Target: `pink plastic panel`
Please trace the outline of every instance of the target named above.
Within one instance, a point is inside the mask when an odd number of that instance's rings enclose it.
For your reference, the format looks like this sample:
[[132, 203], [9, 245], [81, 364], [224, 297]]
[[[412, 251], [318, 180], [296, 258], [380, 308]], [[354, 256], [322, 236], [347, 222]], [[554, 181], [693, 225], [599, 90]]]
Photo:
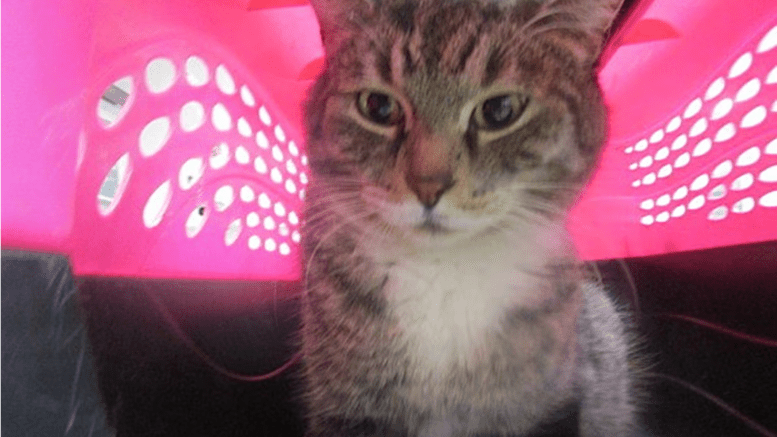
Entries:
[[[169, 0], [164, 2], [88, 0], [3, 1], [3, 246], [69, 252], [77, 275], [238, 279], [295, 279], [300, 275], [298, 229], [306, 176], [299, 107], [310, 81], [322, 65], [317, 23], [310, 7], [277, 7], [287, 0]], [[677, 2], [656, 0], [644, 3], [607, 50], [601, 81], [612, 112], [612, 134], [599, 171], [569, 221], [581, 254], [588, 259], [644, 255], [777, 239], [775, 126], [777, 3], [754, 0]], [[103, 94], [119, 104], [106, 109]]]
[[612, 53], [599, 76], [611, 110], [611, 136], [597, 174], [574, 212], [569, 224], [581, 254], [588, 259], [639, 256], [777, 239], [777, 2], [714, 0], [678, 2], [671, 0], [656, 0], [617, 37], [624, 44]]

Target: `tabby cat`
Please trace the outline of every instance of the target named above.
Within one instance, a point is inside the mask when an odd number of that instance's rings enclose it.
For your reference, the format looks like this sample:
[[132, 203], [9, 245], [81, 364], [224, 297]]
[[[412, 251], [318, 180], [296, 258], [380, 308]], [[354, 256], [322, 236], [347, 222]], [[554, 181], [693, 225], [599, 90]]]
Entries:
[[304, 241], [307, 263], [302, 335], [309, 436], [513, 436], [538, 435], [625, 436], [634, 432], [634, 379], [628, 360], [630, 348], [625, 326], [612, 301], [599, 286], [588, 280], [565, 231], [566, 213], [593, 170], [606, 135], [606, 115], [594, 71], [603, 38], [622, 0], [313, 0], [326, 53], [325, 69], [311, 90], [305, 114], [312, 179], [308, 190]]

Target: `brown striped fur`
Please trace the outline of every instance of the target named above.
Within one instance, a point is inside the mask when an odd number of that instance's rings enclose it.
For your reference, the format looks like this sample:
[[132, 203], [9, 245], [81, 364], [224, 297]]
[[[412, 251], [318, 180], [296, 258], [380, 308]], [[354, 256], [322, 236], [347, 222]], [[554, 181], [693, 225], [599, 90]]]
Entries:
[[[603, 290], [587, 282], [563, 228], [565, 213], [593, 169], [606, 134], [606, 116], [593, 69], [605, 33], [620, 0], [314, 0], [326, 51], [326, 68], [311, 91], [306, 110], [309, 155], [313, 176], [308, 192], [304, 241], [308, 261], [304, 310], [303, 345], [310, 436], [423, 436], [538, 435], [569, 411], [579, 411], [574, 427], [582, 436], [625, 436], [633, 430], [633, 379], [628, 366], [629, 343], [621, 317]], [[486, 99], [509, 94], [524, 106], [516, 121], [501, 129], [484, 129], [474, 118]], [[370, 122], [359, 110], [359, 95], [374, 91], [394, 98], [404, 117], [393, 126]]]

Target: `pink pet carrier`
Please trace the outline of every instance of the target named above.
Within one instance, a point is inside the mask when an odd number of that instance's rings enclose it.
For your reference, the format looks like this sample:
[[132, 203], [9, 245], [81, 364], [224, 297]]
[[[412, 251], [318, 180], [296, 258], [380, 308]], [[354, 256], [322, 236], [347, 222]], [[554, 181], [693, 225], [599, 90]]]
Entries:
[[[300, 120], [300, 102], [319, 67], [322, 53], [315, 17], [309, 6], [244, 0], [170, 0], [164, 1], [43, 0], [3, 2], [2, 247], [68, 253], [75, 275], [205, 279], [292, 280], [300, 275], [300, 213], [309, 176]], [[588, 259], [638, 256], [776, 239], [777, 225], [777, 3], [759, 0], [687, 2], [657, 0], [639, 5], [605, 50], [601, 79], [612, 114], [611, 138], [595, 178], [569, 222], [582, 256]]]

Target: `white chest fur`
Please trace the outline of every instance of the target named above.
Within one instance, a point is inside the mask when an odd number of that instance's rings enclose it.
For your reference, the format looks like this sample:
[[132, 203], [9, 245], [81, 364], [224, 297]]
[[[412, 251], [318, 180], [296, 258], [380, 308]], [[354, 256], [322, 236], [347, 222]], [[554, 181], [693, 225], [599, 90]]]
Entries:
[[[476, 242], [444, 250], [426, 251], [398, 258], [388, 269], [389, 280], [384, 289], [390, 306], [399, 324], [399, 328], [412, 349], [419, 369], [428, 375], [438, 374], [452, 363], [465, 363], [476, 354], [486, 334], [498, 330], [507, 309], [516, 306], [531, 307], [542, 301], [544, 296], [538, 295], [538, 274], [549, 256], [551, 244], [538, 244], [536, 234], [530, 238], [508, 241], [502, 236], [484, 237]], [[544, 243], [549, 243], [556, 235], [543, 235]]]

